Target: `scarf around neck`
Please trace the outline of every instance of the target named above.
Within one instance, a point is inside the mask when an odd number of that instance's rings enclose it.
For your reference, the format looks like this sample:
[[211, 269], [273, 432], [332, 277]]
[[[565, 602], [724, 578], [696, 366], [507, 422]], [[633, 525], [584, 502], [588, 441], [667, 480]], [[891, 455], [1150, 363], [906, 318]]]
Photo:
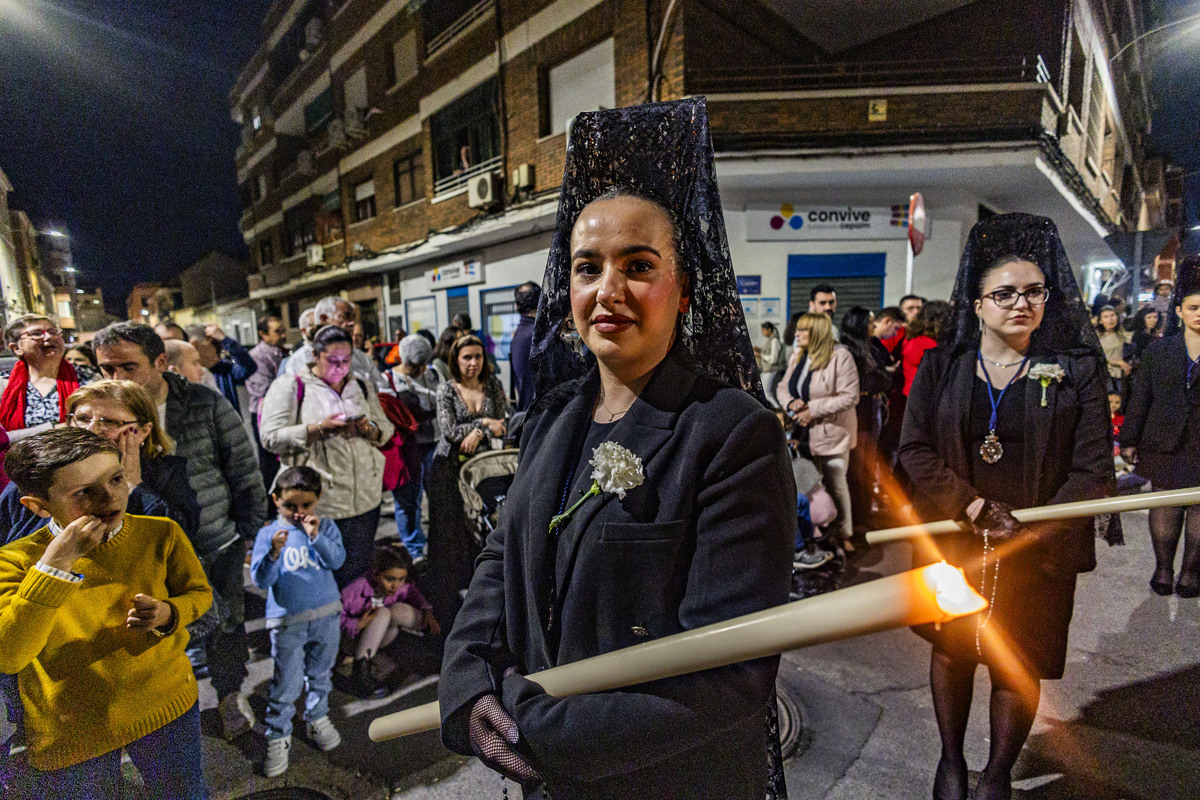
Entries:
[[[19, 359], [11, 371], [7, 385], [0, 399], [0, 425], [6, 430], [15, 430], [25, 428], [26, 394], [29, 382], [29, 367], [23, 359]], [[56, 380], [59, 408], [59, 422], [65, 422], [67, 398], [79, 388], [79, 379], [73, 366], [63, 358], [60, 362]]]

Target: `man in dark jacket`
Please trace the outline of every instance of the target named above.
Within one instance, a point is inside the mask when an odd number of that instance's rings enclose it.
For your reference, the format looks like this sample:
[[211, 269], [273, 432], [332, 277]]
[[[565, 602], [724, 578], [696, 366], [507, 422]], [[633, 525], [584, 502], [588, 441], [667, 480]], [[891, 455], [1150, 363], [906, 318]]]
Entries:
[[230, 337], [216, 324], [201, 325], [196, 324], [187, 326], [188, 340], [198, 351], [202, 365], [212, 373], [222, 393], [240, 416], [242, 412], [236, 389], [257, 371], [257, 362], [237, 340]]
[[531, 281], [518, 286], [514, 291], [514, 298], [516, 307], [521, 316], [518, 326], [512, 337], [509, 354], [512, 371], [512, 385], [517, 399], [516, 411], [527, 411], [533, 400], [533, 382], [529, 364], [533, 335], [534, 324], [541, 295], [541, 289], [539, 285]]
[[218, 393], [168, 373], [163, 341], [149, 326], [133, 323], [115, 323], [97, 333], [93, 343], [105, 378], [130, 380], [144, 387], [158, 405], [159, 413], [176, 445], [176, 454], [186, 459], [189, 479], [202, 511], [198, 531], [190, 538], [223, 612], [220, 626], [205, 639], [209, 670], [218, 697], [225, 737], [231, 738], [250, 729], [254, 720], [246, 698], [239, 691], [245, 677], [248, 654], [244, 628], [244, 589], [243, 585], [244, 541], [252, 540], [265, 520], [265, 492], [254, 448], [233, 405]]

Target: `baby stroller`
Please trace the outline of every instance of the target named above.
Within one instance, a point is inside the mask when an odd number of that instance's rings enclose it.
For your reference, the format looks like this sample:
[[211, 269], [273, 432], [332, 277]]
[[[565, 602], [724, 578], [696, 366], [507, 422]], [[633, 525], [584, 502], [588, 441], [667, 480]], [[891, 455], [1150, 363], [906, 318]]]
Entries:
[[459, 488], [464, 504], [465, 514], [472, 534], [480, 546], [496, 526], [500, 509], [510, 488], [517, 468], [518, 452], [515, 448], [482, 452], [462, 464], [459, 473]]

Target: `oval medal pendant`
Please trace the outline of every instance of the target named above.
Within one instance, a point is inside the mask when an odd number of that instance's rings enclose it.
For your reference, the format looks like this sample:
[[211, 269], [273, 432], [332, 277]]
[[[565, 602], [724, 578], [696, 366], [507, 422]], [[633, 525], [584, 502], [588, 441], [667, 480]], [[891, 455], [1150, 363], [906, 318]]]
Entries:
[[1003, 454], [1003, 448], [998, 438], [993, 431], [986, 435], [979, 449], [980, 455], [984, 462], [990, 464], [997, 463], [1001, 458]]

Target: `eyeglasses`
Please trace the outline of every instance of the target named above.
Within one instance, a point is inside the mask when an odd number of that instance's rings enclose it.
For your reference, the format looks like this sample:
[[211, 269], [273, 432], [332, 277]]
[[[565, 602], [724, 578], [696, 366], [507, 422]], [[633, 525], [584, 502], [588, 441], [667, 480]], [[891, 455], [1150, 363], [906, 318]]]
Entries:
[[87, 429], [98, 428], [102, 430], [116, 430], [128, 425], [134, 425], [139, 424], [138, 420], [119, 420], [103, 417], [93, 417], [85, 415], [75, 414], [71, 414], [68, 418], [72, 426]]
[[62, 331], [56, 328], [49, 328], [45, 329], [41, 329], [26, 331], [20, 334], [19, 338], [23, 338], [28, 337], [32, 339], [53, 339], [62, 337]]
[[1011, 309], [1015, 307], [1020, 297], [1024, 297], [1030, 306], [1040, 306], [1046, 302], [1050, 294], [1050, 288], [1043, 286], [1036, 286], [1022, 292], [1011, 289], [1000, 289], [985, 295], [980, 299], [991, 299], [994, 304], [1002, 309]]

